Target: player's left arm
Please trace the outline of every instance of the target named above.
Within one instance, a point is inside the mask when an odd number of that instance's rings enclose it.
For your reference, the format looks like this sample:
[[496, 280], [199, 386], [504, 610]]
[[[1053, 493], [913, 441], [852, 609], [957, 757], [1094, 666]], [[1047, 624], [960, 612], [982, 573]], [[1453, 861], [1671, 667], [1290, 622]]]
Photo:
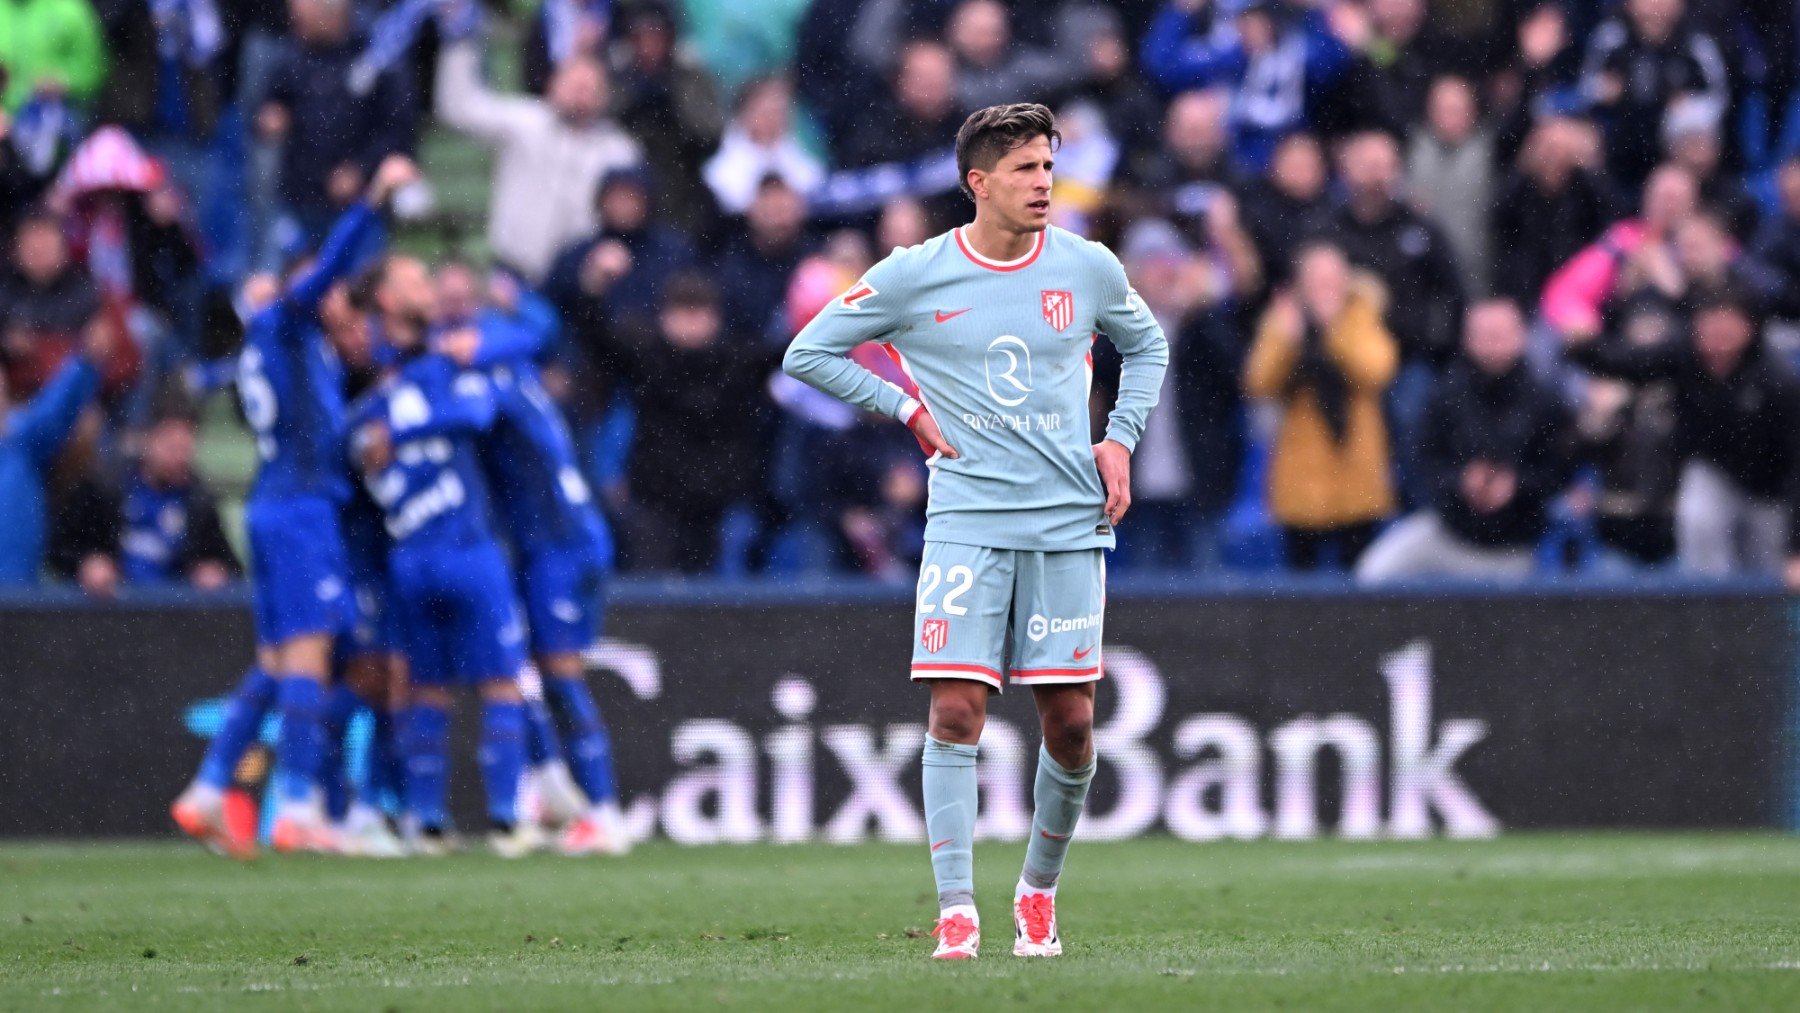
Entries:
[[1109, 416], [1105, 438], [1094, 447], [1095, 462], [1106, 491], [1105, 513], [1113, 524], [1122, 519], [1130, 505], [1130, 457], [1143, 433], [1149, 415], [1157, 403], [1169, 360], [1168, 342], [1158, 322], [1131, 287], [1118, 260], [1102, 247], [1095, 247], [1104, 260], [1100, 267], [1100, 304], [1096, 317], [1098, 329], [1108, 337], [1123, 358], [1116, 403]]

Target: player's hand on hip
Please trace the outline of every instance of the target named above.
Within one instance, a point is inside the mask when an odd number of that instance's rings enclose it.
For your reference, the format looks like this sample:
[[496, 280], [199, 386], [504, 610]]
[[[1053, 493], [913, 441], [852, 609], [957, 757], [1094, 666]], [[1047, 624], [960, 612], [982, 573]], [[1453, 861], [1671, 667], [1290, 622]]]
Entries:
[[1106, 493], [1104, 512], [1109, 521], [1115, 525], [1121, 521], [1131, 505], [1130, 474], [1130, 452], [1123, 445], [1111, 440], [1104, 440], [1093, 446], [1095, 463]]
[[921, 405], [905, 423], [927, 454], [938, 453], [949, 459], [957, 459], [960, 455], [947, 441], [929, 410]]

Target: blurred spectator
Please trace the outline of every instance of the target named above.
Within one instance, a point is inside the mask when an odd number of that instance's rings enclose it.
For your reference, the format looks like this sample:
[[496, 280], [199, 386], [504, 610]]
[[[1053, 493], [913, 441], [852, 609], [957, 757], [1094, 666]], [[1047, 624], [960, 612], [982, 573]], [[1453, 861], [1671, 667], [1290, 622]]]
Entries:
[[662, 3], [649, 3], [627, 7], [622, 14], [622, 44], [614, 49], [615, 106], [619, 123], [642, 147], [652, 182], [655, 214], [669, 224], [692, 235], [711, 225], [711, 208], [701, 178], [701, 164], [719, 144], [724, 116], [713, 75], [677, 43], [675, 18]]
[[762, 389], [781, 351], [725, 333], [719, 291], [705, 276], [683, 273], [666, 285], [657, 332], [645, 339], [629, 339], [623, 349], [635, 387], [638, 421], [630, 468], [630, 512], [627, 520], [626, 561], [631, 569], [704, 573], [717, 563], [719, 525], [727, 508], [752, 497], [759, 476], [749, 464], [756, 459], [755, 428], [744, 424], [747, 415], [760, 415], [767, 398]]
[[1236, 488], [1236, 464], [1242, 457], [1242, 399], [1233, 381], [1243, 353], [1230, 303], [1255, 292], [1262, 284], [1255, 248], [1238, 223], [1232, 198], [1222, 194], [1207, 218], [1212, 232], [1196, 251], [1176, 227], [1164, 219], [1143, 219], [1127, 230], [1119, 251], [1131, 283], [1162, 327], [1171, 344], [1171, 368], [1165, 376], [1158, 411], [1152, 415], [1134, 455], [1134, 522], [1120, 534], [1122, 560], [1132, 568], [1183, 570], [1216, 565], [1219, 555], [1219, 524]]
[[749, 82], [738, 96], [736, 111], [722, 138], [717, 152], [704, 165], [704, 179], [721, 209], [731, 216], [746, 214], [763, 180], [770, 175], [778, 176], [792, 189], [805, 195], [823, 182], [826, 168], [799, 141], [793, 132], [792, 89], [788, 79], [776, 76]]
[[1352, 569], [1374, 538], [1379, 523], [1393, 513], [1396, 503], [1390, 476], [1390, 452], [1382, 395], [1398, 368], [1398, 349], [1381, 320], [1383, 297], [1371, 282], [1356, 283], [1342, 251], [1330, 245], [1311, 245], [1300, 251], [1293, 292], [1278, 295], [1263, 318], [1245, 368], [1244, 383], [1248, 395], [1278, 402], [1282, 415], [1269, 469], [1270, 510], [1283, 529], [1289, 566], [1312, 571], [1329, 566], [1333, 548], [1339, 568]]
[[109, 73], [96, 105], [99, 118], [122, 126], [157, 153], [190, 197], [199, 200], [208, 170], [205, 146], [211, 139], [225, 105], [223, 59], [230, 40], [217, 0], [185, 0], [176, 4], [159, 0], [95, 0], [105, 34]]
[[98, 391], [100, 370], [110, 347], [109, 331], [97, 327], [86, 330], [81, 353], [63, 364], [34, 398], [22, 403], [15, 402], [9, 382], [0, 378], [0, 518], [0, 586], [36, 583], [42, 565], [47, 527], [45, 477], [74, 431], [82, 411]]
[[[1665, 379], [1636, 383], [1597, 377], [1584, 384], [1577, 426], [1582, 459], [1594, 463], [1597, 481], [1588, 509], [1601, 545], [1633, 564], [1658, 565], [1674, 554], [1674, 507], [1680, 463], [1674, 451], [1674, 385]], [[1629, 322], [1607, 337], [1630, 348], [1644, 348], [1687, 340], [1685, 334], [1671, 332], [1660, 326], [1632, 326]]]
[[1579, 54], [1570, 43], [1566, 13], [1555, 0], [1525, 0], [1536, 5], [1520, 11], [1513, 48], [1492, 54], [1500, 65], [1490, 81], [1489, 95], [1492, 105], [1492, 119], [1498, 125], [1497, 152], [1501, 160], [1510, 163], [1517, 158], [1528, 134], [1548, 118], [1573, 113], [1578, 104], [1565, 91], [1579, 74]]
[[1308, 125], [1308, 97], [1322, 92], [1349, 67], [1352, 55], [1320, 9], [1308, 7], [1297, 12], [1283, 0], [1250, 0], [1237, 9], [1227, 24], [1219, 16], [1209, 29], [1201, 15], [1206, 0], [1171, 0], [1153, 21], [1140, 46], [1145, 74], [1166, 93], [1224, 85], [1232, 90], [1231, 123], [1235, 139], [1234, 148], [1244, 164], [1258, 171], [1265, 165], [1280, 137]]
[[1739, 242], [1748, 242], [1753, 238], [1760, 219], [1760, 210], [1748, 192], [1722, 164], [1724, 142], [1720, 125], [1721, 113], [1704, 100], [1688, 98], [1671, 103], [1661, 131], [1669, 163], [1686, 170], [1696, 183], [1700, 202], [1719, 216]]
[[1408, 193], [1414, 208], [1435, 222], [1448, 240], [1461, 270], [1464, 291], [1475, 296], [1489, 292], [1490, 244], [1490, 213], [1494, 203], [1494, 142], [1492, 134], [1480, 123], [1475, 91], [1471, 83], [1461, 77], [1445, 76], [1432, 81], [1425, 126], [1414, 134], [1409, 150], [1407, 168]]
[[523, 40], [521, 72], [525, 89], [535, 95], [544, 96], [556, 68], [570, 59], [598, 60], [603, 56], [606, 44], [615, 27], [613, 23], [614, 5], [610, 0], [544, 0], [530, 18]]
[[1550, 276], [1602, 233], [1616, 219], [1615, 194], [1604, 175], [1583, 164], [1585, 126], [1566, 117], [1544, 120], [1529, 134], [1516, 165], [1502, 185], [1493, 211], [1492, 238], [1496, 248], [1505, 254], [1490, 259], [1495, 294], [1529, 307], [1536, 304]]
[[310, 241], [320, 238], [336, 214], [359, 196], [376, 166], [388, 155], [412, 151], [416, 130], [414, 83], [406, 64], [397, 61], [384, 66], [364, 62], [369, 44], [352, 30], [352, 5], [341, 0], [289, 0], [291, 33], [278, 54], [256, 117], [256, 129], [266, 143], [281, 145], [282, 154], [278, 195]]
[[1309, 133], [1294, 133], [1278, 144], [1266, 175], [1244, 189], [1243, 217], [1263, 260], [1267, 283], [1272, 289], [1287, 285], [1298, 249], [1303, 242], [1326, 231], [1333, 210], [1327, 193], [1328, 167], [1319, 140]]
[[880, 71], [888, 65], [872, 66], [859, 60], [853, 37], [866, 5], [864, 0], [811, 0], [799, 30], [796, 57], [793, 66], [796, 89], [804, 106], [821, 122], [827, 136], [835, 141], [846, 137], [854, 123], [868, 112], [868, 97], [881, 93]]
[[1164, 122], [1162, 149], [1137, 172], [1137, 183], [1153, 189], [1165, 211], [1187, 229], [1191, 241], [1198, 241], [1203, 234], [1205, 215], [1218, 196], [1235, 194], [1246, 187], [1243, 171], [1233, 158], [1228, 122], [1230, 98], [1224, 90], [1215, 88], [1181, 93], [1170, 102]]
[[1475, 304], [1468, 313], [1462, 356], [1451, 364], [1427, 405], [1421, 458], [1432, 493], [1429, 505], [1395, 523], [1374, 542], [1355, 569], [1358, 583], [1373, 584], [1430, 576], [1521, 580], [1532, 572], [1536, 547], [1545, 534], [1550, 502], [1568, 481], [1572, 438], [1571, 418], [1555, 391], [1535, 378], [1523, 360], [1526, 336], [1524, 320], [1517, 306], [1501, 299]]
[[1703, 99], [1717, 117], [1723, 115], [1728, 103], [1727, 68], [1714, 39], [1686, 23], [1684, 0], [1626, 0], [1620, 12], [1600, 23], [1589, 39], [1581, 77], [1582, 96], [1600, 113], [1606, 132], [1609, 170], [1625, 185], [1635, 189], [1657, 164], [1665, 116], [1674, 99]]
[[1347, 10], [1334, 12], [1339, 20], [1341, 35], [1348, 35], [1360, 51], [1359, 70], [1338, 89], [1360, 110], [1349, 126], [1405, 132], [1426, 119], [1434, 79], [1460, 63], [1457, 40], [1437, 30], [1428, 19], [1427, 0], [1369, 0], [1366, 33], [1352, 13], [1355, 5], [1343, 5]]
[[956, 97], [961, 110], [966, 113], [992, 105], [1021, 101], [1054, 102], [1074, 83], [1083, 66], [1067, 54], [1039, 50], [1018, 44], [1013, 37], [1010, 12], [999, 0], [961, 0], [953, 7], [946, 30], [946, 39], [957, 60]]
[[201, 590], [215, 590], [241, 574], [241, 568], [223, 533], [216, 496], [198, 479], [193, 465], [198, 419], [180, 411], [165, 413], [144, 434], [141, 454], [119, 489], [89, 478], [64, 498], [51, 531], [50, 566], [75, 581], [90, 595], [109, 598], [122, 586], [186, 584]]
[[1163, 110], [1155, 94], [1133, 67], [1130, 42], [1118, 13], [1107, 8], [1096, 6], [1079, 8], [1069, 15], [1068, 36], [1085, 41], [1085, 75], [1072, 94], [1090, 101], [1099, 109], [1108, 131], [1121, 147], [1121, 163], [1128, 175], [1143, 164], [1157, 149]]
[[1644, 346], [1618, 341], [1592, 343], [1583, 335], [1571, 334], [1576, 361], [1600, 373], [1635, 382], [1668, 382], [1674, 387], [1675, 455], [1681, 469], [1675, 512], [1678, 563], [1685, 572], [1710, 576], [1780, 573], [1787, 557], [1800, 558], [1800, 530], [1792, 528], [1800, 505], [1800, 384], [1789, 366], [1763, 348], [1752, 300], [1726, 287], [1705, 293], [1695, 302], [1691, 339]]
[[535, 284], [543, 279], [558, 251], [598, 226], [593, 199], [599, 182], [610, 170], [642, 164], [639, 146], [605, 115], [608, 99], [606, 71], [594, 60], [576, 57], [557, 67], [544, 98], [492, 93], [479, 77], [480, 49], [471, 41], [457, 41], [445, 46], [437, 68], [437, 114], [445, 123], [490, 145], [497, 151], [486, 235], [496, 259]]
[[1770, 272], [1776, 290], [1770, 306], [1773, 315], [1782, 320], [1793, 321], [1800, 320], [1800, 156], [1784, 162], [1778, 171], [1776, 181], [1780, 211], [1765, 226], [1757, 241], [1755, 255], [1759, 263]]
[[[915, 199], [903, 198], [891, 201], [885, 205], [877, 222], [875, 249], [883, 256], [895, 249], [919, 245], [934, 235], [936, 231], [925, 207]], [[801, 328], [795, 327], [795, 334]]]
[[891, 94], [858, 117], [838, 146], [838, 162], [841, 166], [858, 167], [913, 160], [951, 147], [962, 121], [956, 107], [954, 58], [948, 48], [936, 42], [914, 41], [905, 45], [896, 64]]
[[8, 113], [17, 113], [32, 94], [66, 95], [79, 104], [91, 100], [106, 77], [107, 59], [98, 18], [88, 0], [10, 0], [0, 4], [0, 65], [5, 71], [0, 103]]
[[22, 218], [14, 234], [12, 269], [0, 278], [0, 354], [4, 358], [6, 383], [14, 398], [34, 396], [52, 377], [86, 333], [98, 326], [101, 308], [99, 288], [87, 270], [73, 259], [59, 220], [45, 211]]
[[1542, 293], [1542, 315], [1554, 330], [1566, 334], [1594, 335], [1602, 329], [1602, 314], [1624, 272], [1631, 271], [1647, 276], [1657, 273], [1659, 263], [1667, 260], [1677, 230], [1697, 209], [1697, 190], [1693, 178], [1679, 167], [1665, 166], [1653, 173], [1645, 183], [1640, 216], [1611, 225], [1597, 241], [1581, 250], [1548, 279]]
[[773, 338], [784, 341], [791, 336], [775, 326], [787, 282], [815, 242], [806, 226], [805, 199], [780, 177], [772, 175], [762, 179], [744, 219], [744, 228], [729, 241], [718, 260], [726, 328], [735, 337], [759, 342]]
[[1333, 218], [1333, 236], [1354, 265], [1375, 275], [1395, 298], [1387, 316], [1393, 336], [1399, 341], [1403, 362], [1442, 363], [1453, 353], [1465, 297], [1455, 255], [1438, 226], [1400, 201], [1401, 169], [1398, 147], [1392, 134], [1369, 130], [1343, 140], [1339, 160], [1346, 199]]

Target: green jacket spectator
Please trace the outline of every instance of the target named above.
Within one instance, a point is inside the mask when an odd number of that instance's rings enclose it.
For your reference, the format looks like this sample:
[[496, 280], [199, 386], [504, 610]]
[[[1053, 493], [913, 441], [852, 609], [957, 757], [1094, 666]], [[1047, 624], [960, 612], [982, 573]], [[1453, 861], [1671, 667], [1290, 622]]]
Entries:
[[6, 89], [0, 101], [8, 112], [16, 111], [33, 92], [46, 85], [61, 88], [77, 101], [85, 102], [93, 97], [105, 79], [107, 66], [99, 21], [88, 0], [0, 0], [0, 65], [7, 69]]

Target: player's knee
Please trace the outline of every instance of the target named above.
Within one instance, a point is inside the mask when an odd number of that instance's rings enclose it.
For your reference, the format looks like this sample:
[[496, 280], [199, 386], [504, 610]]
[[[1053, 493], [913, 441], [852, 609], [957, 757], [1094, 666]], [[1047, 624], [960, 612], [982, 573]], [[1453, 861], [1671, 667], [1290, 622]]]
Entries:
[[1072, 701], [1066, 706], [1046, 709], [1042, 714], [1042, 728], [1045, 745], [1049, 752], [1061, 762], [1069, 760], [1081, 761], [1091, 752], [1093, 736], [1093, 713], [1091, 705], [1081, 701]]
[[[930, 735], [940, 741], [969, 744], [978, 741], [985, 721], [985, 699], [966, 692], [941, 691], [934, 693], [930, 717]], [[985, 693], [985, 687], [974, 686], [981, 690]]]

